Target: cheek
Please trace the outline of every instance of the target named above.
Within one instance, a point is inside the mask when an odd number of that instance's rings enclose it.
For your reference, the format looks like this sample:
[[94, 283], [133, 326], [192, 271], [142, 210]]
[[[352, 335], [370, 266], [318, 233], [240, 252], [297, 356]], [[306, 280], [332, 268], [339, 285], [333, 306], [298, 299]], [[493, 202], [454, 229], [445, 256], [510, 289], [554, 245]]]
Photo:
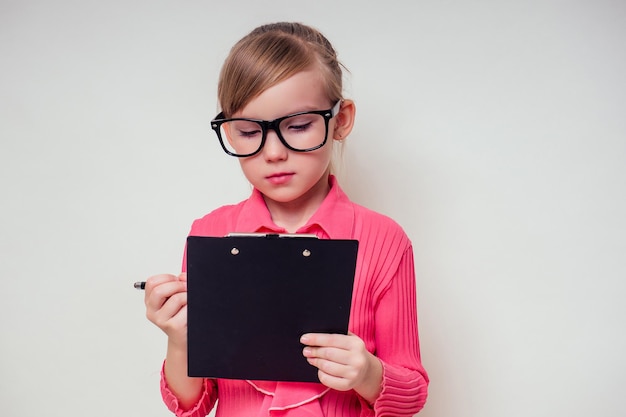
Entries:
[[239, 161], [240, 167], [246, 177], [250, 180], [255, 171], [254, 165], [254, 160], [253, 160], [249, 158], [239, 158]]
[[321, 171], [325, 171], [329, 167], [332, 157], [332, 146], [326, 146], [313, 155], [306, 155], [312, 157], [301, 161], [300, 166], [309, 166], [311, 171], [315, 171], [316, 172]]

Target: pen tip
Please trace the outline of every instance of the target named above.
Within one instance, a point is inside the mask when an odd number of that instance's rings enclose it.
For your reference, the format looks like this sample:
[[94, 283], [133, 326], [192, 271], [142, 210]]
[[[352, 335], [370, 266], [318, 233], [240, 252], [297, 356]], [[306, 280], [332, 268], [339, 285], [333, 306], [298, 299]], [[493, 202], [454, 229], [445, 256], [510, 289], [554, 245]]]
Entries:
[[134, 284], [134, 288], [136, 289], [140, 289], [141, 290], [145, 289], [145, 282], [135, 282]]

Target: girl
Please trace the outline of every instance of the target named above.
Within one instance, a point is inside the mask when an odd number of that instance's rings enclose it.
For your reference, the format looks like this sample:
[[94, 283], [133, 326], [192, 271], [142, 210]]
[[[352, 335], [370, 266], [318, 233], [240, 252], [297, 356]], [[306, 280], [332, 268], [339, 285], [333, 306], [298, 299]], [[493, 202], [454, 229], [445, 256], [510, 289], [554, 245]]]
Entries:
[[186, 315], [186, 275], [158, 275], [147, 279], [145, 297], [147, 317], [168, 335], [167, 353], [162, 371], [161, 390], [166, 406], [178, 416], [206, 416], [218, 401], [216, 416], [412, 416], [422, 408], [427, 396], [428, 378], [420, 360], [417, 324], [415, 278], [411, 243], [399, 225], [389, 218], [352, 203], [343, 192], [330, 170], [333, 146], [350, 135], [355, 116], [355, 103], [342, 97], [342, 72], [333, 47], [323, 35], [313, 28], [297, 23], [276, 23], [256, 28], [233, 47], [223, 66], [218, 86], [218, 97], [222, 112], [210, 123], [225, 152], [238, 159], [244, 174], [254, 188], [251, 197], [238, 204], [221, 207], [192, 224], [190, 236], [224, 236], [230, 232], [315, 233], [319, 238], [357, 239], [359, 243], [349, 334], [302, 334], [303, 355], [318, 371], [320, 384], [306, 383], [189, 378], [187, 374]]

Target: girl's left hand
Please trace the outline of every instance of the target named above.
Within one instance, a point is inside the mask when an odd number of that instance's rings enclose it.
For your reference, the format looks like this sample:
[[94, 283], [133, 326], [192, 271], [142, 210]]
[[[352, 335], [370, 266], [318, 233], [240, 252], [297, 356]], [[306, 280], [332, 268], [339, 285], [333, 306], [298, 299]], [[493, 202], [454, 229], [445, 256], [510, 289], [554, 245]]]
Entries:
[[310, 364], [318, 368], [318, 375], [320, 382], [328, 387], [341, 391], [353, 389], [370, 403], [374, 402], [380, 393], [381, 389], [383, 368], [379, 359], [367, 350], [363, 341], [357, 336], [351, 333], [347, 335], [333, 334], [310, 333], [302, 336], [300, 342], [306, 345], [302, 352]]

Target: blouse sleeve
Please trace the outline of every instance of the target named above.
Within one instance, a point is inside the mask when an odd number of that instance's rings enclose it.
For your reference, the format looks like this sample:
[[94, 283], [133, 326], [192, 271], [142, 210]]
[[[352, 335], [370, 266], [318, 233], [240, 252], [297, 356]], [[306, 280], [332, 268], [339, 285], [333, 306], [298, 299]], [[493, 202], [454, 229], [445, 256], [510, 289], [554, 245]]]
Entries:
[[375, 313], [376, 321], [376, 355], [383, 364], [383, 380], [381, 393], [373, 405], [376, 416], [390, 415], [399, 416], [412, 416], [424, 407], [426, 400], [429, 379], [426, 372], [421, 363], [417, 322], [417, 308], [416, 285], [412, 247], [410, 244], [402, 255], [402, 259], [386, 290], [380, 299]]
[[160, 387], [163, 400], [170, 411], [174, 413], [178, 417], [203, 417], [207, 416], [214, 406], [217, 399], [217, 385], [215, 381], [210, 379], [204, 379], [203, 382], [202, 394], [197, 403], [188, 409], [182, 409], [177, 398], [168, 386], [163, 367], [161, 373], [161, 382]]

